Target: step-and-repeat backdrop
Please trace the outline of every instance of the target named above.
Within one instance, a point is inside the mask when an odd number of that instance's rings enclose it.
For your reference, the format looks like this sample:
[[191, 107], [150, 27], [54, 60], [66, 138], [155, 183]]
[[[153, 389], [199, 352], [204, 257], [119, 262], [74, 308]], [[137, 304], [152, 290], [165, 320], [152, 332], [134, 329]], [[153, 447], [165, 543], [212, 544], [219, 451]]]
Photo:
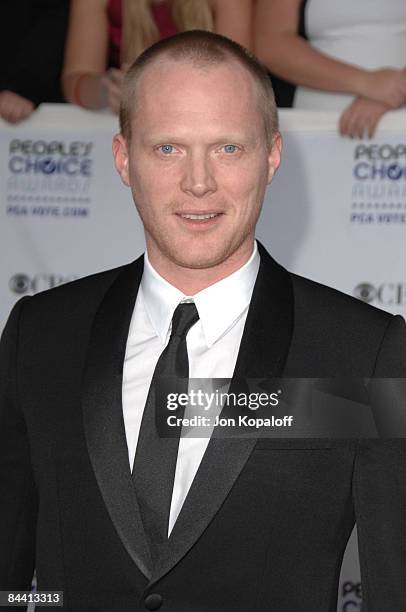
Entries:
[[[278, 261], [291, 270], [343, 291], [393, 313], [406, 314], [406, 112], [389, 113], [385, 118], [375, 139], [362, 141], [339, 138], [336, 129], [338, 116], [334, 113], [286, 111], [281, 112], [281, 126], [284, 142], [282, 165], [268, 191], [257, 233], [258, 237]], [[15, 127], [0, 123], [0, 298], [0, 330], [4, 324], [10, 308], [21, 296], [38, 292], [82, 276], [130, 261], [144, 250], [143, 232], [129, 190], [122, 185], [112, 163], [111, 139], [117, 128], [117, 119], [105, 113], [92, 113], [65, 105], [47, 105], [40, 108], [29, 121]], [[361, 589], [355, 531], [346, 550], [340, 581], [339, 611], [354, 612], [361, 609]]]

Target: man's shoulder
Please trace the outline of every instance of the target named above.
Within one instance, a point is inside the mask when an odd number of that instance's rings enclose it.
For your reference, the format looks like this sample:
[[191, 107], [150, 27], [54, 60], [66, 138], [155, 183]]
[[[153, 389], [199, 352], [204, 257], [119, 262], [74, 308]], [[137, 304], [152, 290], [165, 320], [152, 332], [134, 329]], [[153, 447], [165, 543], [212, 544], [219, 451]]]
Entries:
[[316, 315], [340, 320], [361, 321], [368, 323], [374, 322], [386, 326], [393, 317], [393, 315], [375, 306], [334, 288], [293, 273], [289, 273], [292, 281], [294, 300], [296, 310], [306, 309], [307, 314], [310, 306]]
[[37, 293], [33, 297], [38, 300], [61, 299], [70, 295], [74, 298], [82, 294], [97, 292], [99, 289], [103, 290], [111, 284], [120, 273], [130, 266], [135, 264], [131, 262], [116, 267], [86, 275], [44, 291]]
[[363, 322], [367, 324], [375, 324], [379, 326], [386, 327], [394, 317], [392, 314], [334, 288], [292, 272], [283, 267], [280, 263], [274, 260], [261, 244], [258, 244], [263, 265], [265, 282], [272, 282], [276, 275], [277, 281], [274, 285], [278, 290], [282, 289], [285, 293], [285, 301], [292, 299], [294, 308], [295, 319], [305, 318], [308, 325], [313, 320], [322, 325], [324, 321], [329, 324], [354, 324]]
[[103, 299], [108, 290], [122, 273], [134, 271], [134, 277], [138, 267], [142, 265], [141, 257], [133, 262], [103, 271], [88, 275], [31, 296], [24, 301], [24, 313], [26, 318], [37, 317], [42, 318], [47, 317], [61, 319], [88, 314], [92, 315]]
[[386, 376], [403, 376], [406, 371], [405, 351], [406, 347], [406, 328], [404, 319], [382, 310], [351, 296], [332, 288], [291, 273], [294, 307], [294, 343], [295, 351], [305, 363], [310, 363], [314, 371], [327, 373], [331, 376], [330, 372], [352, 375], [370, 375], [375, 371]]

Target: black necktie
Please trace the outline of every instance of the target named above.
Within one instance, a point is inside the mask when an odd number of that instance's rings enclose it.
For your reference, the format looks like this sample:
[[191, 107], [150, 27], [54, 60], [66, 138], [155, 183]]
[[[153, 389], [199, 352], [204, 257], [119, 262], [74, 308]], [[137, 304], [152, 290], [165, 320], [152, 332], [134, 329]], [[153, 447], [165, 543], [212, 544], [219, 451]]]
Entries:
[[[154, 371], [142, 419], [132, 474], [145, 531], [150, 541], [152, 557], [156, 561], [161, 547], [167, 540], [169, 514], [173, 488], [179, 442], [180, 428], [176, 428], [175, 433], [171, 432], [172, 437], [161, 437], [165, 427], [157, 429], [157, 422], [162, 423], [171, 414], [167, 409], [164, 390], [168, 393], [168, 384], [162, 384], [162, 377], [169, 381], [171, 392], [187, 393], [188, 389], [189, 365], [187, 352], [186, 337], [189, 330], [199, 318], [195, 303], [180, 303], [173, 314], [170, 340], [159, 358]], [[184, 416], [178, 410], [175, 416]]]

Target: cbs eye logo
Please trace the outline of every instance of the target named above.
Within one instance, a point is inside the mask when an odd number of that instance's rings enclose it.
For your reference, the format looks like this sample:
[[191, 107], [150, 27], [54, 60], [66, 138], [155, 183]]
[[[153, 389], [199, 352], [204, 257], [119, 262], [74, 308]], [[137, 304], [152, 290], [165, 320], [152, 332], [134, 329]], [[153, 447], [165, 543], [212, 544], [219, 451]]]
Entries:
[[356, 286], [353, 293], [355, 297], [365, 302], [369, 303], [376, 299], [377, 295], [377, 290], [372, 284], [368, 283], [361, 283]]
[[402, 307], [406, 306], [406, 282], [393, 282], [387, 281], [375, 286], [368, 282], [363, 282], [357, 285], [352, 294], [357, 298], [367, 303], [374, 302], [383, 307], [389, 306]]
[[65, 283], [76, 279], [79, 275], [66, 275], [51, 273], [41, 273], [31, 276], [24, 273], [15, 273], [9, 280], [8, 286], [11, 291], [17, 295], [21, 295], [29, 293], [36, 293], [53, 288]]
[[17, 294], [25, 294], [31, 290], [31, 281], [30, 277], [25, 274], [15, 274], [9, 281], [9, 287], [11, 291]]

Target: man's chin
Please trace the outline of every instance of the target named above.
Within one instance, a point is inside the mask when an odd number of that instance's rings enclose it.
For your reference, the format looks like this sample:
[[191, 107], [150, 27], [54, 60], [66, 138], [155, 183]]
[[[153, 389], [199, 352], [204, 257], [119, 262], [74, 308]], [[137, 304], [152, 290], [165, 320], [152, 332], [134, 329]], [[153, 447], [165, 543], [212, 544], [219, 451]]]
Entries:
[[[228, 264], [232, 266], [234, 261], [241, 258], [240, 252], [242, 242], [235, 239], [227, 239], [224, 235], [221, 237], [217, 236], [216, 239], [207, 240], [180, 240], [170, 243], [166, 240], [159, 243], [156, 239], [155, 244], [156, 253], [164, 266], [169, 264], [174, 265], [185, 270], [208, 270]], [[148, 250], [152, 253], [152, 248]]]
[[211, 254], [206, 253], [201, 255], [188, 255], [188, 256], [177, 254], [171, 258], [173, 262], [180, 267], [187, 269], [193, 269], [197, 270], [213, 268], [222, 264], [227, 258], [227, 256], [222, 254], [218, 256]]
[[166, 254], [171, 261], [178, 266], [186, 269], [197, 270], [208, 269], [213, 268], [222, 264], [230, 257], [230, 249], [223, 243], [217, 245], [212, 243], [200, 244], [195, 244], [199, 241], [185, 245], [178, 244], [175, 249], [171, 244], [172, 248], [168, 248]]

